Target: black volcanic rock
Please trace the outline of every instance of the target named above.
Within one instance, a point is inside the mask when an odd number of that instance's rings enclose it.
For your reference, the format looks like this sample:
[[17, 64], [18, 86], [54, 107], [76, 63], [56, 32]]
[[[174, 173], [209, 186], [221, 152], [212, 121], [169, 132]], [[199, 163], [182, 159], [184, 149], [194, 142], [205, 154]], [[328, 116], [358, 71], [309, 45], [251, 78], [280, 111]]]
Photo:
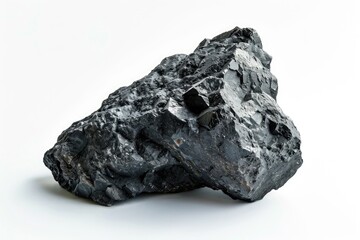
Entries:
[[116, 201], [125, 200], [146, 192], [158, 192], [162, 193], [186, 191], [204, 186], [221, 190], [232, 198], [252, 201], [260, 199], [271, 190], [279, 188], [292, 176], [301, 165], [300, 136], [293, 123], [282, 111], [276, 101], [278, 87], [277, 80], [270, 72], [271, 57], [263, 50], [261, 41], [255, 30], [247, 28], [243, 29], [237, 28], [219, 35], [210, 40], [204, 39], [191, 55], [179, 54], [165, 58], [157, 67], [146, 76], [127, 87], [121, 87], [105, 100], [99, 110], [72, 125], [60, 135], [54, 147], [45, 153], [44, 163], [52, 172], [55, 179], [64, 188], [82, 197], [89, 198], [101, 204], [110, 205]]

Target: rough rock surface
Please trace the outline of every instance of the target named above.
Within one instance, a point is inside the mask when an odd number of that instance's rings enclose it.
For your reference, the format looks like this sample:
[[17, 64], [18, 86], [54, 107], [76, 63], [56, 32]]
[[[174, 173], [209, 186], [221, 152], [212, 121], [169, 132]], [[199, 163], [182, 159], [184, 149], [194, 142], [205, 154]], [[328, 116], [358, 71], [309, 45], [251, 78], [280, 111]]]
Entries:
[[301, 165], [300, 136], [292, 121], [283, 113], [276, 101], [278, 86], [276, 78], [270, 72], [271, 57], [263, 50], [261, 41], [255, 30], [247, 28], [241, 29], [237, 27], [210, 39], [203, 40], [191, 55], [178, 54], [166, 58], [152, 71], [146, 76], [127, 87], [122, 87], [110, 95], [102, 104], [101, 108], [89, 116], [73, 124], [59, 136], [56, 145], [45, 153], [44, 163], [52, 172], [55, 179], [62, 187], [79, 196], [91, 199], [101, 204], [110, 205], [116, 201], [128, 199], [147, 192], [159, 192], [163, 193], [184, 191], [205, 186], [217, 190], [221, 190], [232, 198], [252, 201], [260, 199], [271, 190], [279, 188], [292, 176]]

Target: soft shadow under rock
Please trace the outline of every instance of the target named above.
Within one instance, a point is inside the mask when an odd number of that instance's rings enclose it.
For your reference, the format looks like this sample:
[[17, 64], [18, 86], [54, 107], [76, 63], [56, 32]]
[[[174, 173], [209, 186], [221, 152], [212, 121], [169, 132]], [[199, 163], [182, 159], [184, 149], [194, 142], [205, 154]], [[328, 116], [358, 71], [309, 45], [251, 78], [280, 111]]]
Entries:
[[37, 177], [33, 179], [33, 181], [40, 189], [41, 190], [46, 193], [63, 199], [79, 201], [90, 204], [96, 204], [91, 201], [83, 198], [78, 197], [62, 188], [59, 185], [51, 176], [45, 176], [43, 177]]

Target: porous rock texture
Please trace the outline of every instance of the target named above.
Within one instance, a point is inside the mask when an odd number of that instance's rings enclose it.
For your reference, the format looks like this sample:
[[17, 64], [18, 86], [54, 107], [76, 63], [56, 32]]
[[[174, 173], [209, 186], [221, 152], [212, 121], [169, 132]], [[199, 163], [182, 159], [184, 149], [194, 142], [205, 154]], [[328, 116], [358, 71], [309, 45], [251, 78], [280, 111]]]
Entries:
[[111, 205], [115, 202], [132, 198], [140, 194], [153, 192], [164, 193], [186, 191], [201, 187], [207, 187], [224, 192], [234, 199], [252, 201], [260, 199], [271, 190], [281, 187], [287, 180], [293, 176], [302, 163], [300, 147], [300, 135], [293, 123], [282, 111], [275, 100], [278, 90], [277, 79], [270, 72], [271, 57], [263, 50], [261, 41], [256, 31], [251, 28], [236, 28], [210, 39], [204, 39], [191, 55], [177, 54], [166, 58], [145, 77], [126, 87], [122, 87], [111, 94], [102, 104], [101, 108], [89, 116], [74, 123], [59, 136], [56, 145], [45, 153], [44, 162], [62, 187], [79, 196], [91, 199], [99, 204]]

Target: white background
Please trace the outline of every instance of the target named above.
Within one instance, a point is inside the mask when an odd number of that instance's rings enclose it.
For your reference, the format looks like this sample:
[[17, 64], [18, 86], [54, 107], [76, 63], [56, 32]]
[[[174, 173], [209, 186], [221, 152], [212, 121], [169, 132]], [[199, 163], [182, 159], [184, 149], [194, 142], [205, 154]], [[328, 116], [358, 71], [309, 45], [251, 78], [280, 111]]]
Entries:
[[[48, 1], [4, 1], [0, 1], [0, 201], [0, 239], [84, 239], [285, 239], [360, 239], [359, 154], [359, 106], [360, 22], [358, 1], [239, 1], [184, 1], [80, 1], [76, 0]], [[278, 102], [286, 114], [293, 119], [301, 134], [304, 163], [297, 173], [283, 188], [269, 193], [263, 200], [250, 204], [232, 200], [222, 193], [204, 189], [185, 193], [141, 197], [109, 208], [100, 206], [78, 198], [60, 188], [42, 162], [43, 153], [53, 146], [58, 135], [72, 123], [92, 113], [109, 94], [121, 86], [128, 85], [150, 72], [164, 57], [178, 53], [191, 53], [204, 37], [210, 38], [235, 26], [255, 28], [261, 36], [265, 50], [273, 56], [272, 71], [279, 80]]]

